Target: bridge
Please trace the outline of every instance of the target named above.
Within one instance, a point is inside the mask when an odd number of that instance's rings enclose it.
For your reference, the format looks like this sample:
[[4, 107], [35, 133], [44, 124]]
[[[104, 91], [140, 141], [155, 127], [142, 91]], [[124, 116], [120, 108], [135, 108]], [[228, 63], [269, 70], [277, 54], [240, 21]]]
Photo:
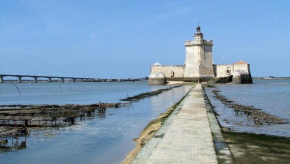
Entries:
[[35, 83], [36, 83], [38, 82], [38, 78], [46, 78], [50, 84], [52, 81], [52, 79], [58, 79], [62, 81], [60, 82], [64, 82], [66, 79], [71, 80], [74, 82], [76, 82], [78, 80], [82, 81], [87, 80], [95, 80], [95, 78], [87, 78], [73, 77], [57, 76], [45, 76], [37, 75], [39, 76], [35, 75], [21, 75], [5, 74], [0, 74], [0, 83], [3, 83], [4, 81], [4, 77], [14, 77], [18, 78], [18, 82], [20, 83], [22, 82], [22, 78], [33, 78]]

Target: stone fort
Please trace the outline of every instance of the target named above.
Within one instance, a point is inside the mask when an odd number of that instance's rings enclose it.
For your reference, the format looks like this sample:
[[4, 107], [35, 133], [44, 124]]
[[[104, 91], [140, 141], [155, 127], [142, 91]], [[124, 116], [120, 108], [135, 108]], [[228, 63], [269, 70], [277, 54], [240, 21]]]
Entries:
[[237, 84], [252, 83], [252, 79], [250, 71], [250, 64], [249, 64], [242, 60], [238, 62], [231, 64], [217, 65], [213, 64], [212, 50], [213, 42], [212, 40], [203, 40], [203, 34], [199, 25], [198, 25], [196, 29], [196, 33], [194, 35], [194, 39], [185, 42], [186, 51], [185, 64], [183, 65], [162, 65], [158, 63], [152, 64], [149, 77], [149, 84], [154, 85], [159, 85], [164, 84], [168, 81], [173, 81], [196, 82], [205, 82], [211, 79], [215, 79], [216, 82], [225, 83], [231, 82]]

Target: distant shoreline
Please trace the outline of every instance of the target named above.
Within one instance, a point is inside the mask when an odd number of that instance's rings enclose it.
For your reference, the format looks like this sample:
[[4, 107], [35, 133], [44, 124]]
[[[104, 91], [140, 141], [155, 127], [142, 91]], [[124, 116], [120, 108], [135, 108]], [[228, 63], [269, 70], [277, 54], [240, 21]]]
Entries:
[[290, 77], [274, 77], [270, 79], [265, 79], [265, 77], [253, 77], [253, 79], [258, 80], [290, 80]]
[[[118, 80], [112, 79], [114, 80], [110, 79], [104, 79], [106, 80], [102, 80], [88, 81], [75, 81], [78, 82], [93, 82], [97, 83], [112, 82], [134, 82], [145, 81], [149, 81], [146, 79], [124, 79]], [[73, 80], [67, 80], [63, 82], [59, 80], [52, 80], [51, 83], [74, 83]], [[4, 80], [3, 83], [19, 83], [18, 80]], [[35, 83], [35, 81], [33, 80], [22, 80], [21, 83]], [[46, 80], [38, 80], [37, 83], [50, 83]]]

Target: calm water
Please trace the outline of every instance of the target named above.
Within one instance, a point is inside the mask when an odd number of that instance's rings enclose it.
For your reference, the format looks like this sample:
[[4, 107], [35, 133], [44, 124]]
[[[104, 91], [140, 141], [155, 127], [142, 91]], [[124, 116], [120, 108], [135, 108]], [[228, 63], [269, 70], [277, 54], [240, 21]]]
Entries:
[[160, 88], [164, 88], [164, 86], [148, 86], [146, 82], [123, 82], [119, 83], [115, 82], [109, 83], [30, 83], [15, 83], [19, 89], [22, 95], [18, 91], [14, 85], [10, 83], [4, 83], [0, 85], [0, 104], [65, 104], [69, 103], [78, 104], [85, 104], [98, 103], [99, 101], [108, 102], [116, 102], [120, 99], [128, 96], [132, 96], [139, 93], [155, 90]]
[[[27, 148], [16, 152], [9, 152], [5, 154], [0, 154], [0, 163], [54, 163], [102, 163], [120, 163], [125, 157], [135, 146], [133, 139], [138, 137], [139, 134], [147, 124], [151, 120], [157, 116], [182, 98], [189, 90], [192, 86], [184, 86], [169, 91], [156, 96], [139, 101], [128, 107], [107, 110], [105, 117], [101, 117], [97, 116], [93, 119], [80, 122], [73, 126], [67, 128], [53, 129], [42, 131], [34, 131], [27, 139]], [[16, 84], [20, 89], [22, 95], [20, 95], [15, 87], [11, 84], [0, 84], [0, 104], [65, 104], [69, 103], [82, 104], [89, 104], [99, 102], [119, 102], [119, 99], [145, 92], [159, 89], [166, 87], [154, 86], [148, 86], [146, 82], [122, 82], [120, 83], [58, 83]]]
[[[253, 106], [261, 109], [266, 113], [283, 118], [290, 122], [290, 80], [254, 80], [254, 84], [244, 85], [217, 85], [217, 89], [223, 92], [219, 92], [228, 98], [228, 99], [247, 106]], [[218, 118], [222, 125], [230, 128], [236, 131], [241, 132], [249, 132], [261, 134], [277, 135], [282, 136], [290, 136], [290, 124], [272, 125], [267, 125], [255, 126], [253, 121], [249, 118], [243, 115], [236, 116], [233, 109], [228, 108], [213, 96], [212, 90], [211, 88], [206, 90], [212, 103], [215, 107], [216, 112], [220, 115]]]

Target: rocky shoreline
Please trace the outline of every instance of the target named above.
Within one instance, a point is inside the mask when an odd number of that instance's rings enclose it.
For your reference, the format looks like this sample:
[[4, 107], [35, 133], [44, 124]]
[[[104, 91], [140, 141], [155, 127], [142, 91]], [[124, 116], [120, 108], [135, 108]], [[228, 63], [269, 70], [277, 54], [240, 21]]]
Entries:
[[158, 95], [166, 91], [173, 90], [171, 89], [177, 88], [182, 86], [180, 85], [176, 86], [170, 87], [163, 89], [159, 89], [155, 91], [142, 93], [131, 97], [123, 98], [125, 99], [120, 99], [120, 101], [136, 101], [149, 97], [153, 96]]
[[252, 106], [245, 106], [234, 102], [230, 100], [224, 96], [218, 93], [222, 91], [216, 90], [211, 91], [214, 93], [215, 97], [219, 100], [225, 105], [230, 108], [231, 108], [235, 111], [236, 115], [243, 114], [252, 119], [256, 125], [261, 125], [265, 124], [269, 125], [274, 124], [286, 124], [289, 123], [285, 120], [281, 118], [274, 116], [273, 116], [262, 111], [262, 109], [256, 108]]

